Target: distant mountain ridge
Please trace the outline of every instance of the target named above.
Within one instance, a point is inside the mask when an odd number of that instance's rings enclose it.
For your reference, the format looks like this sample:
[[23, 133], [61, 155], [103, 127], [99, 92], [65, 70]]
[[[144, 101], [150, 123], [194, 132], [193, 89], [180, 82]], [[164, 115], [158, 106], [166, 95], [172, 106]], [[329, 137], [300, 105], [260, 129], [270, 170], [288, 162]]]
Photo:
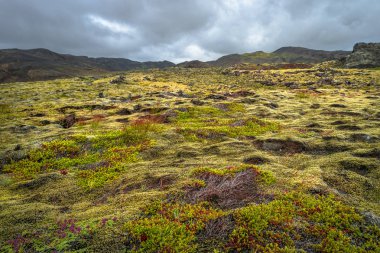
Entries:
[[53, 52], [47, 49], [40, 48], [38, 49], [23, 50], [17, 49], [8, 49], [0, 50], [0, 82], [32, 81], [37, 80], [45, 80], [63, 77], [68, 77], [94, 74], [112, 71], [125, 71], [134, 69], [157, 68], [162, 68], [174, 66], [176, 65], [170, 61], [150, 62], [140, 62], [122, 58], [93, 58], [85, 56], [75, 56], [67, 54], [61, 54]]
[[325, 61], [334, 60], [338, 60], [347, 56], [350, 54], [350, 51], [331, 51], [317, 50], [300, 47], [282, 47], [270, 53], [259, 51], [251, 53], [238, 54], [234, 54], [223, 56], [216, 60], [207, 62], [211, 66], [220, 66], [225, 67], [230, 66], [235, 64], [246, 63], [260, 64], [269, 63], [319, 63]]
[[0, 50], [0, 82], [32, 81], [37, 80], [45, 80], [64, 77], [68, 77], [97, 74], [112, 71], [124, 71], [136, 69], [161, 68], [177, 66], [179, 67], [192, 68], [217, 67], [228, 67], [236, 64], [247, 63], [259, 64], [270, 63], [305, 63], [309, 64], [318, 63], [331, 60], [341, 60], [346, 58], [352, 52], [348, 51], [331, 51], [317, 50], [300, 47], [282, 47], [270, 53], [259, 51], [250, 53], [225, 55], [213, 61], [204, 62], [197, 60], [180, 63], [176, 65], [170, 61], [149, 62], [140, 62], [122, 58], [93, 58], [85, 56], [76, 56], [68, 54], [59, 54], [43, 48], [26, 50], [14, 49], [8, 49]]

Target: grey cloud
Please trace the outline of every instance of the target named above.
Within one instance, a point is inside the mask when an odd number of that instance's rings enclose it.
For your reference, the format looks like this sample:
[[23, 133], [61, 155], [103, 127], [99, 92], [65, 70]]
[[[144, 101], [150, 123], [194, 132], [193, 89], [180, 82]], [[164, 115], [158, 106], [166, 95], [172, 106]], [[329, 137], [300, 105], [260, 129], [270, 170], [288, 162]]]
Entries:
[[106, 1], [96, 0], [0, 0], [0, 48], [31, 48], [44, 47], [58, 52], [93, 56], [124, 57], [136, 60], [166, 60], [179, 61], [193, 59], [209, 60], [225, 54], [248, 52], [259, 50], [272, 51], [280, 47], [289, 45], [331, 50], [336, 49], [350, 50], [356, 41], [380, 41], [378, 12], [380, 14], [380, 2], [376, 0], [276, 0], [138, 0], [110, 0]]

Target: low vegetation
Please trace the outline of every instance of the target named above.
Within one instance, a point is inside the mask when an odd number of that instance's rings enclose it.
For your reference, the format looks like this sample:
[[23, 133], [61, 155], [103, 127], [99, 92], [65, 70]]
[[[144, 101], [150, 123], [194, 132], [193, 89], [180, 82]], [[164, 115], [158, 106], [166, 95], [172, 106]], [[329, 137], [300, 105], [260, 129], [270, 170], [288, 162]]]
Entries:
[[0, 99], [1, 124], [0, 223], [0, 248], [2, 252], [309, 252], [379, 252], [380, 180], [379, 125], [380, 71], [375, 69], [341, 69], [333, 61], [321, 64], [297, 66], [244, 64], [226, 69], [214, 68], [172, 68], [164, 70], [145, 70], [106, 75], [102, 77], [85, 77], [50, 81], [1, 84], [0, 89], [4, 95]]

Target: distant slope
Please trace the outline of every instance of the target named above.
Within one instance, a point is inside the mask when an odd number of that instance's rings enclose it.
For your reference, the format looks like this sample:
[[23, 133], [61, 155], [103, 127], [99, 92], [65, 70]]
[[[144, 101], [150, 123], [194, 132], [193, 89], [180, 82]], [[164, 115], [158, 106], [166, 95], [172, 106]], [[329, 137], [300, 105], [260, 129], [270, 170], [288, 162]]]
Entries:
[[340, 59], [347, 56], [351, 52], [347, 51], [330, 51], [316, 50], [299, 47], [283, 47], [271, 53], [267, 53], [262, 51], [252, 52], [254, 53], [237, 54], [233, 54], [224, 56], [214, 61], [207, 62], [213, 66], [230, 66], [235, 64], [244, 63], [253, 63], [257, 64], [270, 63], [317, 63], [330, 60], [335, 60]]
[[11, 49], [0, 50], [0, 82], [6, 82], [44, 80], [62, 77], [68, 77], [89, 74], [103, 73], [109, 71], [122, 71], [134, 69], [151, 68], [161, 68], [173, 66], [175, 65], [169, 61], [153, 62], [139, 62], [121, 58], [92, 58], [84, 56], [76, 56], [65, 54], [59, 54], [46, 49], [33, 49], [29, 50]]
[[210, 65], [208, 63], [197, 60], [192, 60], [194, 61], [187, 61], [177, 64], [178, 67], [189, 68], [201, 68], [210, 67]]
[[[174, 66], [176, 65], [170, 61], [152, 62], [140, 62], [122, 58], [92, 58], [84, 56], [76, 56], [56, 53], [45, 49], [33, 49], [29, 50], [11, 49], [0, 50], [0, 82], [30, 81], [51, 79], [63, 77], [68, 77], [104, 73], [110, 71], [123, 71], [135, 69], [154, 68], [162, 68]], [[337, 60], [346, 57], [351, 52], [345, 51], [330, 51], [316, 50], [299, 47], [283, 47], [271, 53], [260, 51], [242, 54], [234, 54], [223, 56], [214, 61], [202, 62], [197, 60], [178, 64], [179, 67], [194, 68], [200, 68], [216, 66], [221, 67], [226, 67], [242, 63], [252, 63], [256, 64], [273, 63], [317, 63], [330, 60]]]
[[[252, 52], [254, 53], [236, 54], [232, 54], [220, 57], [220, 58], [214, 61], [202, 62], [197, 62], [197, 67], [201, 66], [203, 67], [207, 64], [206, 66], [215, 66], [226, 67], [242, 63], [252, 63], [256, 64], [273, 63], [319, 63], [324, 61], [333, 60], [337, 60], [345, 57], [351, 52], [347, 51], [332, 51], [316, 50], [299, 47], [283, 47], [271, 53], [267, 53], [262, 51]], [[178, 66], [190, 66], [185, 63], [178, 64]]]

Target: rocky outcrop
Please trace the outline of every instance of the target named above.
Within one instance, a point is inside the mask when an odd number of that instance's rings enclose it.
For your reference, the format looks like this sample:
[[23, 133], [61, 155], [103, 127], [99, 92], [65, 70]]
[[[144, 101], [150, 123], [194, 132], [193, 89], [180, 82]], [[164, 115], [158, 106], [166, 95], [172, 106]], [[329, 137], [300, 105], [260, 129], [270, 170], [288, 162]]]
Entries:
[[363, 68], [380, 67], [380, 43], [358, 43], [354, 45], [353, 51], [350, 55], [346, 57], [344, 64], [345, 68]]

